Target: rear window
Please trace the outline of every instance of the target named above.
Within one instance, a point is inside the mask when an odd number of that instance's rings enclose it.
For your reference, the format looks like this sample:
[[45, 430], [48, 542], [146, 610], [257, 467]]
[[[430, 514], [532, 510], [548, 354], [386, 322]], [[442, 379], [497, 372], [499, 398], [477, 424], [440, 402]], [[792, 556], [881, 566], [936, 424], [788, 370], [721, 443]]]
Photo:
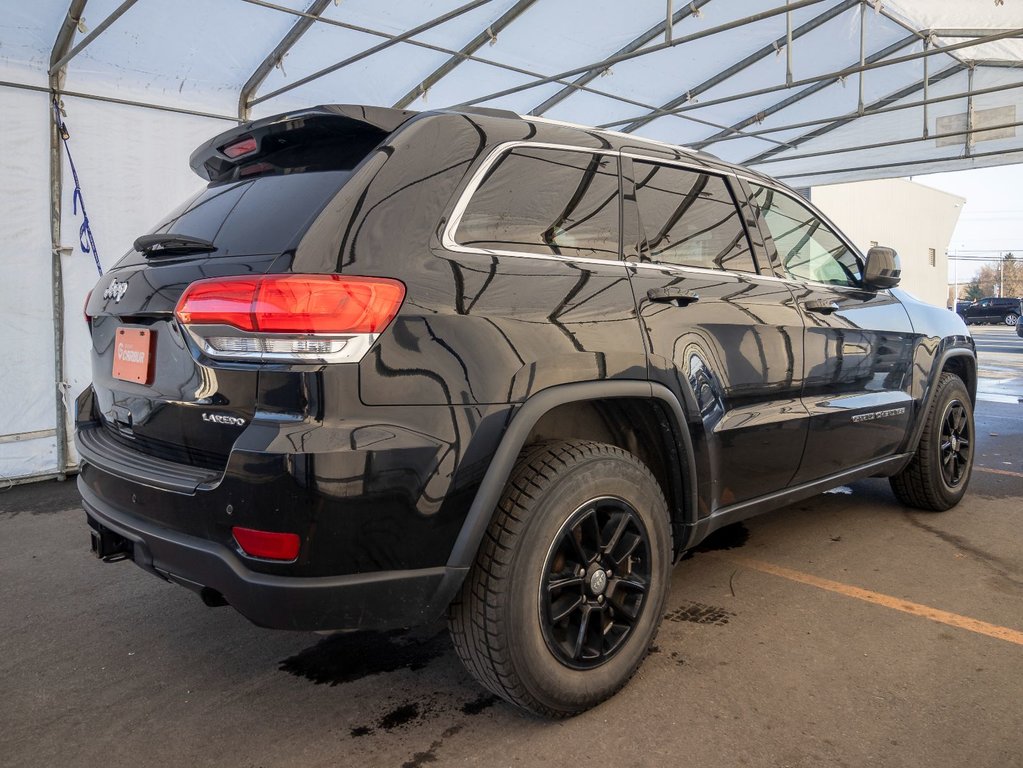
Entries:
[[351, 176], [351, 170], [260, 176], [250, 180], [213, 184], [167, 219], [152, 232], [188, 235], [216, 243], [218, 249], [212, 256], [272, 254], [284, 252], [302, 235], [314, 219]]

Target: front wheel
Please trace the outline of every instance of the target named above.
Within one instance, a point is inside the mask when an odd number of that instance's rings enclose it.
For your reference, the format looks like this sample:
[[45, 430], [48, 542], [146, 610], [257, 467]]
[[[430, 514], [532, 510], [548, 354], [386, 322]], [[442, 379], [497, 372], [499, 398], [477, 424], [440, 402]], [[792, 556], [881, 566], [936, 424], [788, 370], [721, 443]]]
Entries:
[[1009, 312], [1004, 318], [1005, 325], [1010, 326], [1015, 326], [1019, 319], [1019, 315], [1013, 312]]
[[965, 492], [971, 476], [975, 446], [973, 407], [966, 386], [958, 376], [944, 372], [939, 379], [934, 397], [927, 415], [921, 439], [911, 463], [901, 472], [889, 479], [891, 486], [898, 499], [905, 505], [931, 511], [944, 511], [958, 504]]
[[456, 650], [466, 667], [483, 686], [518, 707], [543, 716], [566, 717], [590, 709], [615, 693], [629, 680], [642, 661], [658, 628], [668, 585], [671, 556], [671, 537], [667, 505], [655, 477], [636, 457], [615, 446], [586, 441], [561, 441], [535, 445], [521, 455], [473, 566], [449, 612], [449, 627]]

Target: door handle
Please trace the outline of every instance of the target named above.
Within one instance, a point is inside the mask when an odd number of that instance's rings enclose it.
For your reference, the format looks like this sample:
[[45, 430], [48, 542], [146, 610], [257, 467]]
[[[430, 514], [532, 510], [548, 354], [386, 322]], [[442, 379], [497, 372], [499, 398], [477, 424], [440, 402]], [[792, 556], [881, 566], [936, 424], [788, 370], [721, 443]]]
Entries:
[[839, 305], [834, 300], [814, 300], [812, 301], [804, 302], [803, 306], [806, 311], [819, 313], [829, 315], [840, 309]]
[[699, 296], [692, 291], [682, 288], [670, 287], [653, 288], [647, 291], [647, 299], [652, 302], [667, 303], [672, 304], [677, 307], [683, 307], [693, 303], [699, 300]]

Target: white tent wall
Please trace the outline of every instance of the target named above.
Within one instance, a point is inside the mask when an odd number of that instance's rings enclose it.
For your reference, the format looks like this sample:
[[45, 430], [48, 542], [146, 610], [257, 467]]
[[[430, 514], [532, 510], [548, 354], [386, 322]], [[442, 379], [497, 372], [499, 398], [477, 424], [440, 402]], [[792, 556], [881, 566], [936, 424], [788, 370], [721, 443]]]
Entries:
[[0, 255], [4, 277], [0, 282], [0, 332], [4, 345], [4, 357], [0, 369], [0, 486], [10, 479], [56, 471], [55, 419], [56, 415], [53, 357], [53, 325], [52, 316], [48, 163], [49, 153], [48, 95], [34, 92], [0, 87], [0, 163], [3, 167], [0, 201], [2, 228]]
[[[606, 127], [675, 143], [687, 143], [805, 186], [1023, 161], [1023, 130], [1011, 125], [996, 137], [975, 132], [969, 145], [933, 138], [972, 110], [977, 121], [1023, 121], [1023, 0], [671, 0], [517, 0], [136, 0], [87, 0], [73, 48], [62, 93], [73, 152], [104, 269], [112, 266], [138, 236], [201, 185], [186, 163], [192, 148], [234, 124], [240, 110], [257, 117], [317, 103], [359, 103], [427, 109], [471, 103]], [[49, 57], [72, 0], [6, 2], [0, 23], [0, 137], [3, 281], [0, 285], [0, 325], [7, 355], [0, 379], [0, 480], [57, 473], [55, 381], [49, 190]], [[64, 158], [60, 244], [73, 250], [63, 258], [64, 383], [71, 421], [74, 399], [89, 381], [89, 339], [80, 308], [97, 275], [92, 258], [78, 247], [79, 217], [72, 212], [73, 178]], [[874, 108], [921, 100], [925, 48], [968, 43], [982, 34], [1001, 38], [928, 58], [929, 96], [961, 95], [927, 107], [927, 140], [923, 107], [874, 114]], [[238, 99], [255, 72], [254, 89], [242, 105]], [[965, 98], [969, 87], [1002, 90]], [[287, 38], [286, 55], [270, 54]], [[859, 75], [860, 58], [872, 69]], [[880, 66], [904, 55], [911, 60]]]
[[[0, 481], [56, 473], [54, 353], [52, 313], [48, 175], [49, 139], [49, 95], [0, 86], [0, 109], [11, 118], [3, 122], [5, 183], [0, 186], [0, 204], [8, 222], [0, 250], [7, 277], [0, 284], [0, 314], [7, 353], [0, 392], [0, 436], [41, 433], [37, 438], [0, 441]], [[199, 143], [230, 126], [232, 122], [70, 97], [63, 98], [70, 143], [104, 270], [110, 267], [130, 248], [135, 237], [151, 228], [159, 218], [202, 187], [202, 181], [187, 165], [188, 156]], [[73, 213], [74, 176], [63, 153], [64, 169], [61, 230], [63, 245], [72, 249], [62, 260], [64, 309], [64, 373], [69, 430], [76, 398], [91, 380], [90, 343], [82, 312], [86, 295], [98, 278], [92, 255], [83, 252], [79, 243], [80, 216]], [[77, 463], [72, 443], [69, 447], [69, 463]]]

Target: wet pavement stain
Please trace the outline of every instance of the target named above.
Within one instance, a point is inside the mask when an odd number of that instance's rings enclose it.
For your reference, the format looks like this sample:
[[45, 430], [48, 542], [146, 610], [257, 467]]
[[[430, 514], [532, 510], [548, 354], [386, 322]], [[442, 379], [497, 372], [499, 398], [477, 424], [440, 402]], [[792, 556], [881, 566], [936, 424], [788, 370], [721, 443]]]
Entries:
[[279, 669], [317, 684], [334, 686], [355, 681], [367, 676], [404, 669], [415, 671], [423, 668], [447, 650], [448, 646], [443, 632], [426, 638], [405, 637], [400, 631], [388, 632], [364, 632], [331, 636], [280, 662]]
[[489, 694], [483, 694], [476, 699], [465, 703], [461, 707], [462, 714], [471, 715], [478, 715], [486, 709], [492, 706], [500, 700], [497, 696]]
[[379, 721], [378, 727], [387, 730], [392, 730], [399, 727], [407, 725], [420, 717], [420, 709], [418, 704], [414, 703], [409, 703], [398, 707], [385, 715]]
[[420, 768], [424, 765], [437, 762], [436, 752], [443, 744], [444, 740], [458, 733], [462, 728], [461, 724], [450, 727], [443, 732], [439, 740], [434, 740], [426, 751], [417, 752], [413, 754], [412, 758], [402, 764], [402, 768]]
[[664, 619], [669, 621], [680, 622], [684, 621], [699, 624], [722, 626], [728, 623], [729, 619], [737, 615], [720, 607], [707, 605], [695, 602], [688, 602], [664, 615]]
[[355, 727], [350, 730], [351, 737], [356, 738], [372, 734], [374, 731], [374, 729], [367, 726], [358, 726], [360, 727]]

